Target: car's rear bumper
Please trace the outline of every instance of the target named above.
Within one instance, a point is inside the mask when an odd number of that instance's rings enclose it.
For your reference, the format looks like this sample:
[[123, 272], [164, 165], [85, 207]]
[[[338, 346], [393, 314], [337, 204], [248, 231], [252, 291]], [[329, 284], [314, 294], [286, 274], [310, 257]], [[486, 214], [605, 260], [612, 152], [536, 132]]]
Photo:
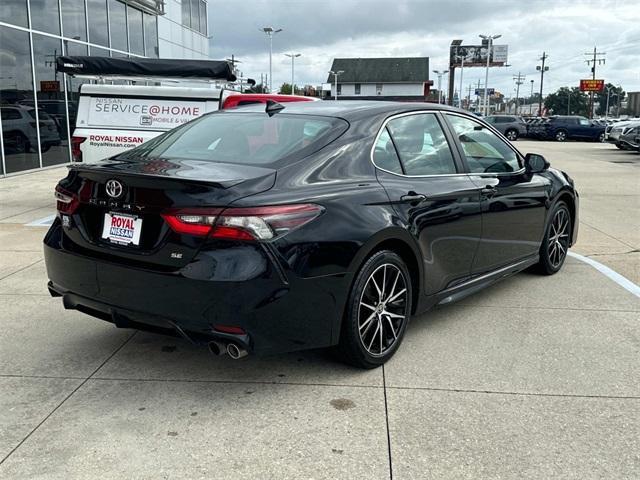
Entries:
[[[65, 307], [75, 309], [117, 325], [162, 333], [185, 335], [194, 342], [203, 344], [215, 340], [242, 344], [251, 353], [266, 354], [328, 346], [334, 343], [343, 310], [345, 286], [349, 280], [347, 275], [331, 275], [303, 279], [281, 269], [267, 252], [260, 253], [261, 245], [249, 244], [222, 250], [203, 250], [186, 266], [176, 271], [159, 271], [123, 263], [116, 263], [71, 251], [65, 248], [65, 240], [60, 223], [56, 222], [45, 238], [44, 251], [50, 291], [54, 296], [62, 296]], [[215, 330], [219, 325], [241, 327], [247, 334], [233, 335]]]

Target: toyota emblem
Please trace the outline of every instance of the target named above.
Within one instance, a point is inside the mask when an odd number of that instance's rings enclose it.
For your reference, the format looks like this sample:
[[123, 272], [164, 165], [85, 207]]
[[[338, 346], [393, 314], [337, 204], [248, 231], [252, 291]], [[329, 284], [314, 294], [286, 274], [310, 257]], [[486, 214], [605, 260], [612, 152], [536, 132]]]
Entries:
[[107, 180], [106, 187], [106, 192], [110, 197], [114, 198], [118, 198], [123, 195], [124, 189], [122, 183], [115, 179]]

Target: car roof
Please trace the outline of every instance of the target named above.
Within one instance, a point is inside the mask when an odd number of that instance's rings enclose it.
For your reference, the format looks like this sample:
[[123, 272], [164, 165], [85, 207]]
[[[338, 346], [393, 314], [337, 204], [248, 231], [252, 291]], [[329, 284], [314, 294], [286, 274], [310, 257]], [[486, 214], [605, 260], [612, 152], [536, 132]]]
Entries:
[[[294, 102], [283, 104], [282, 113], [326, 116], [357, 120], [361, 117], [366, 117], [379, 114], [390, 114], [426, 110], [453, 111], [468, 114], [466, 111], [440, 104], [417, 102], [399, 102], [379, 101], [373, 100], [365, 101], [340, 100], [336, 101], [329, 100], [314, 102]], [[255, 104], [227, 110], [226, 113], [253, 112], [265, 112], [265, 104]]]

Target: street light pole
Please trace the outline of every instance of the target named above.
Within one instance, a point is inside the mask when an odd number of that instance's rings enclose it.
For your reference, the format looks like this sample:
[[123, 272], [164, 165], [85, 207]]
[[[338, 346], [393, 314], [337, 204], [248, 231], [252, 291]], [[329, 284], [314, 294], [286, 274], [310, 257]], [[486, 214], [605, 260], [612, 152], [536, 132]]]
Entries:
[[295, 95], [294, 76], [294, 61], [296, 57], [300, 57], [302, 55], [299, 53], [293, 54], [292, 52], [291, 54], [286, 54], [284, 55], [291, 58], [291, 95]]
[[529, 114], [531, 117], [532, 113], [533, 93], [534, 82], [533, 78], [532, 80], [530, 80], [531, 85], [530, 102]]
[[487, 40], [488, 42], [487, 59], [485, 77], [484, 99], [485, 109], [485, 117], [489, 114], [488, 86], [488, 82], [490, 62], [492, 54], [493, 40], [497, 39], [501, 37], [501, 35], [479, 35], [483, 40]]
[[268, 81], [269, 85], [269, 93], [273, 92], [272, 91], [272, 56], [273, 36], [278, 33], [282, 31], [282, 29], [275, 29], [272, 27], [263, 27], [262, 30], [269, 38], [269, 77]]
[[463, 108], [463, 103], [462, 99], [463, 93], [462, 95], [463, 89], [463, 78], [464, 60], [464, 56], [461, 60], [460, 77], [459, 98], [459, 108]]
[[337, 79], [340, 74], [344, 73], [344, 71], [340, 70], [336, 70], [338, 71], [329, 71], [330, 74], [335, 76], [334, 77], [335, 91], [334, 100], [338, 101], [338, 83]]
[[437, 75], [438, 79], [438, 103], [441, 104], [442, 102], [442, 93], [441, 88], [442, 78], [447, 72], [448, 74], [448, 70], [441, 71], [435, 70], [432, 71]]

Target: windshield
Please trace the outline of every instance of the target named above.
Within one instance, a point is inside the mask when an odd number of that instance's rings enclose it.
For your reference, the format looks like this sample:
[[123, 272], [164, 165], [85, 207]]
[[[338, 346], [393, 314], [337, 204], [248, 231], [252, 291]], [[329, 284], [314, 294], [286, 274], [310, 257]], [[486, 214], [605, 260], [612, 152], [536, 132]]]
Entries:
[[277, 162], [301, 158], [325, 146], [344, 132], [348, 126], [347, 122], [337, 118], [302, 115], [277, 114], [271, 117], [264, 113], [258, 112], [236, 113], [221, 112], [213, 114], [206, 115], [162, 135], [134, 149], [122, 154], [118, 158], [175, 158], [217, 162], [269, 166]]

